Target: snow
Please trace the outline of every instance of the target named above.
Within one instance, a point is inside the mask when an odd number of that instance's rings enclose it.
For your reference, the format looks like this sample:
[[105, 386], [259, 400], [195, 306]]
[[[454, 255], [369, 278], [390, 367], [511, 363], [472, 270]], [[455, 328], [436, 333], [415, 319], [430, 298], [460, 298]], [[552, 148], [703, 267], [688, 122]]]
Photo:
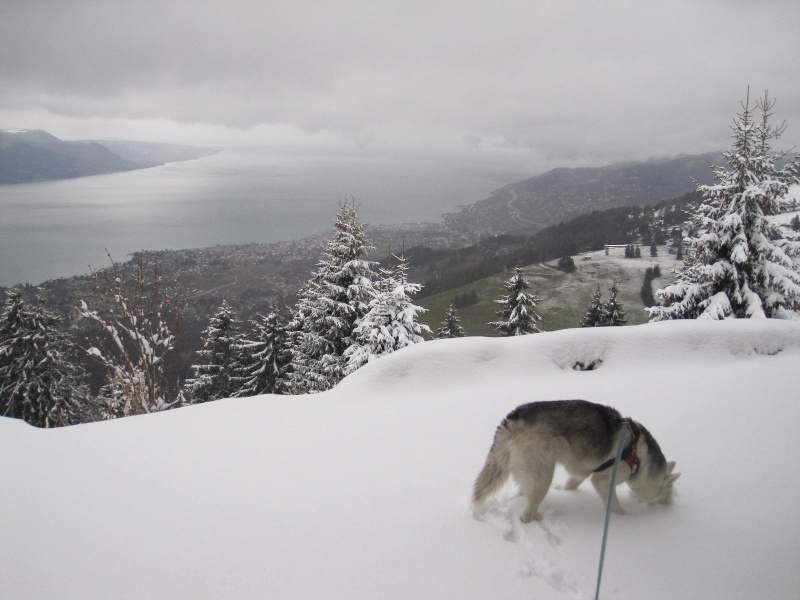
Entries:
[[[637, 326], [575, 329], [510, 338], [463, 338], [425, 342], [373, 361], [327, 392], [306, 396], [268, 396], [224, 400], [172, 411], [53, 430], [39, 430], [14, 420], [0, 418], [0, 599], [255, 599], [593, 598], [604, 518], [603, 505], [587, 482], [576, 493], [552, 489], [542, 505], [543, 522], [522, 525], [515, 516], [523, 509], [511, 484], [490, 501], [485, 521], [472, 517], [469, 493], [500, 420], [518, 404], [539, 399], [582, 398], [612, 405], [645, 424], [681, 473], [673, 506], [644, 506], [620, 489], [625, 515], [612, 515], [600, 597], [617, 599], [718, 598], [723, 599], [792, 598], [800, 587], [800, 515], [796, 509], [800, 480], [797, 368], [800, 363], [800, 322], [765, 320], [671, 321]], [[594, 371], [576, 371], [572, 365], [601, 360]]]

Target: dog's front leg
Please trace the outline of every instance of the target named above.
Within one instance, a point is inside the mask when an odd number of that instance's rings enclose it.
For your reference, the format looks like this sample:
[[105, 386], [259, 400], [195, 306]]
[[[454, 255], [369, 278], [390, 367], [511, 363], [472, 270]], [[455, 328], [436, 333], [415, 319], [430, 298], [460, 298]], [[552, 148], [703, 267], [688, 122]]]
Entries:
[[[611, 483], [611, 469], [607, 469], [598, 473], [594, 473], [591, 478], [591, 483], [605, 505], [609, 499], [609, 494]], [[617, 514], [623, 514], [625, 513], [620, 504], [616, 493], [616, 489], [611, 490], [610, 505], [611, 511]]]

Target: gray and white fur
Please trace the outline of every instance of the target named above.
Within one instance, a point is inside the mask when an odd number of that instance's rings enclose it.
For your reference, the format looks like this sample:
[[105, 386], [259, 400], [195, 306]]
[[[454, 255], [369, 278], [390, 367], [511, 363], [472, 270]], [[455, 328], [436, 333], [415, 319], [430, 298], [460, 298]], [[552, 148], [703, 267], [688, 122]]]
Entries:
[[[498, 428], [484, 466], [474, 483], [473, 504], [476, 510], [511, 476], [520, 486], [522, 495], [527, 499], [527, 506], [521, 516], [523, 523], [539, 519], [538, 509], [552, 482], [556, 463], [561, 464], [570, 475], [564, 489], [574, 490], [588, 477], [604, 504], [608, 500], [613, 468], [600, 468], [615, 456], [619, 437], [626, 421], [616, 409], [582, 400], [534, 402], [519, 406], [504, 419]], [[670, 503], [673, 495], [673, 484], [680, 474], [673, 472], [675, 462], [667, 462], [657, 442], [646, 428], [634, 421], [631, 425], [638, 429], [638, 438], [631, 450], [638, 459], [638, 469], [625, 462], [620, 463], [616, 484], [627, 483], [635, 497], [647, 503]], [[611, 497], [611, 511], [620, 514], [624, 512], [614, 491]]]

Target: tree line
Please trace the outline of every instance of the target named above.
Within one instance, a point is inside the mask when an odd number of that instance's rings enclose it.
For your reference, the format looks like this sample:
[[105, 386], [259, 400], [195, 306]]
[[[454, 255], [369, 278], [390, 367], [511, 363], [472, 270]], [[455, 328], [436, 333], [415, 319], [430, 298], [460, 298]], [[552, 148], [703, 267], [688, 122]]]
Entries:
[[[396, 257], [393, 265], [382, 269], [364, 257], [370, 248], [353, 203], [343, 202], [334, 224], [334, 234], [314, 272], [310, 276], [288, 321], [277, 310], [252, 320], [246, 333], [232, 307], [223, 302], [209, 321], [191, 378], [184, 383], [167, 381], [165, 371], [188, 300], [163, 280], [156, 261], [141, 253], [133, 264], [124, 265], [113, 262], [111, 268], [94, 273], [92, 297], [79, 302], [78, 315], [91, 326], [83, 349], [61, 330], [61, 319], [45, 308], [43, 302], [26, 303], [20, 290], [10, 292], [0, 322], [0, 414], [22, 418], [43, 427], [147, 413], [224, 397], [277, 393], [308, 393], [326, 390], [370, 360], [423, 340], [430, 330], [416, 319], [422, 310], [410, 300], [421, 286], [408, 281], [406, 257]], [[105, 378], [97, 394], [90, 395], [86, 373], [76, 360], [81, 351], [105, 369]]]
[[[44, 428], [149, 413], [222, 398], [274, 394], [320, 393], [372, 360], [434, 336], [433, 332], [417, 318], [424, 311], [410, 298], [422, 288], [408, 279], [408, 260], [403, 254], [383, 269], [365, 257], [370, 247], [354, 204], [343, 202], [335, 219], [333, 236], [288, 317], [277, 309], [243, 324], [234, 308], [224, 300], [209, 320], [190, 378], [183, 382], [167, 380], [166, 370], [187, 305], [187, 295], [162, 277], [157, 261], [143, 252], [127, 265], [112, 261], [112, 267], [92, 273], [93, 289], [88, 299], [79, 301], [77, 313], [88, 326], [84, 345], [74, 342], [62, 328], [62, 319], [45, 307], [44, 301], [26, 302], [20, 289], [10, 291], [0, 321], [0, 412]], [[516, 269], [499, 302], [498, 320], [491, 323], [502, 336], [540, 332], [541, 319], [534, 310], [539, 297], [529, 292], [521, 267]], [[435, 336], [439, 338], [464, 337], [456, 306], [450, 306]], [[105, 375], [97, 393], [91, 394], [87, 373], [78, 360], [81, 353], [103, 367]]]

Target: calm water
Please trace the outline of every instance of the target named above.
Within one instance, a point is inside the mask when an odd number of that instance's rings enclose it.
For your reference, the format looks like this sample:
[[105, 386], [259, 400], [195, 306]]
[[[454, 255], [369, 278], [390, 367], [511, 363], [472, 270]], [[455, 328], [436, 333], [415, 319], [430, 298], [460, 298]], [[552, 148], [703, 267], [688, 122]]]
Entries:
[[286, 156], [263, 151], [230, 151], [210, 157], [132, 172], [44, 183], [0, 186], [0, 286], [27, 282], [37, 284], [52, 278], [85, 273], [91, 267], [107, 265], [106, 248], [116, 260], [124, 260], [134, 251], [204, 247], [219, 244], [265, 243], [300, 238], [318, 231], [329, 230], [341, 199], [352, 194], [359, 205], [359, 216], [368, 223], [399, 223], [413, 221], [439, 221], [442, 214], [486, 197], [495, 189], [534, 174], [506, 165], [441, 161], [392, 160], [320, 156]]

